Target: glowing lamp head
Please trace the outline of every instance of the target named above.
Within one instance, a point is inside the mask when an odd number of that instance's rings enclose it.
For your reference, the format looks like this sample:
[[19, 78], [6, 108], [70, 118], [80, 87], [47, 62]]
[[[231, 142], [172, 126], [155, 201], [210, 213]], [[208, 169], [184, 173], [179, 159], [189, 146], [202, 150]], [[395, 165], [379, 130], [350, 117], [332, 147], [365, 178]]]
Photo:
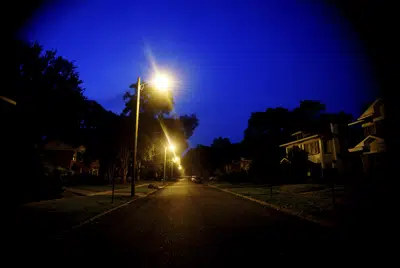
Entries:
[[161, 74], [157, 74], [153, 81], [155, 87], [159, 90], [163, 91], [167, 90], [170, 86], [170, 81], [168, 77], [168, 76]]

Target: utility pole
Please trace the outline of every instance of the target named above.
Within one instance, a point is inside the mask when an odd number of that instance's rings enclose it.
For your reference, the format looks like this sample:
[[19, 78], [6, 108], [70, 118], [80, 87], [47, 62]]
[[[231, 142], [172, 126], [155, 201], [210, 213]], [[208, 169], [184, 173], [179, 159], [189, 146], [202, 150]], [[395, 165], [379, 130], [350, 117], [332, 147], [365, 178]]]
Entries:
[[112, 181], [112, 201], [110, 202], [114, 203], [114, 199], [115, 187], [115, 179], [113, 176]]
[[166, 158], [167, 154], [167, 146], [165, 146], [164, 157], [164, 162], [163, 175], [163, 179], [164, 183], [166, 179], [166, 162], [167, 156]]
[[133, 154], [132, 172], [131, 187], [131, 197], [135, 197], [135, 182], [137, 170], [137, 151], [138, 133], [139, 113], [140, 102], [140, 98], [141, 84], [140, 77], [138, 77], [137, 82], [137, 97], [136, 104], [135, 125], [134, 143]]
[[336, 136], [337, 132], [335, 129], [335, 125], [332, 123], [330, 123], [330, 125], [332, 136], [332, 168], [333, 174], [331, 174], [332, 176], [332, 203], [334, 208], [335, 206], [335, 181], [336, 171], [337, 165], [336, 167], [337, 159], [336, 140]]
[[174, 164], [172, 160], [171, 162], [171, 176], [170, 178], [172, 181], [173, 177], [173, 164]]

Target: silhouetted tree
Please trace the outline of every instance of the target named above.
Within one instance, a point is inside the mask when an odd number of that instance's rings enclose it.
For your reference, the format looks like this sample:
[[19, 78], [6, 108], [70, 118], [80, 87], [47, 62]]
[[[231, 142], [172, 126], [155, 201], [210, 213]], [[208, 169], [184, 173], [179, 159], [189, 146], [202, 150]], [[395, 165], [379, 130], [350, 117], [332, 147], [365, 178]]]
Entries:
[[190, 175], [201, 176], [209, 174], [213, 171], [212, 163], [211, 158], [212, 160], [212, 152], [210, 146], [199, 145], [195, 148], [191, 148], [182, 158], [182, 163], [186, 169], [186, 173]]
[[275, 108], [269, 108], [264, 112], [257, 112], [251, 114], [242, 144], [244, 148], [245, 153], [253, 162], [250, 172], [251, 176], [259, 178], [265, 181], [270, 181], [276, 179], [281, 174], [279, 161], [285, 156], [285, 151], [278, 146], [292, 140], [291, 134], [300, 130], [311, 133], [330, 134], [330, 123], [339, 124], [341, 133], [346, 133], [347, 124], [351, 121], [351, 115], [342, 112], [338, 113], [326, 113], [326, 108], [324, 104], [319, 101], [309, 100], [300, 101], [300, 106], [290, 111], [290, 110], [281, 107]]
[[[160, 92], [148, 85], [147, 84], [141, 92], [141, 96], [139, 120], [138, 155], [138, 165], [142, 167], [142, 163], [147, 163], [156, 161], [162, 163], [163, 157], [155, 159], [156, 155], [161, 156], [161, 153], [157, 154], [157, 151], [164, 152], [164, 146], [168, 143], [166, 137], [177, 146], [177, 154], [186, 150], [188, 146], [187, 140], [193, 135], [194, 131], [200, 122], [195, 115], [183, 115], [179, 116], [175, 114], [171, 114], [174, 103], [171, 92]], [[129, 133], [130, 140], [133, 141], [135, 118], [134, 120], [135, 110], [131, 108], [136, 106], [136, 94], [132, 94], [128, 92], [124, 95], [125, 105], [122, 115], [126, 117], [129, 122], [126, 126], [126, 133]], [[137, 88], [135, 84], [130, 87]]]
[[13, 75], [6, 79], [11, 80], [6, 90], [5, 95], [15, 100], [18, 104], [18, 119], [20, 123], [25, 129], [29, 129], [29, 137], [32, 143], [38, 143], [44, 136], [61, 139], [72, 136], [79, 130], [85, 120], [85, 115], [87, 108], [86, 98], [83, 94], [84, 90], [78, 73], [75, 64], [60, 56], [57, 56], [55, 51], [44, 51], [42, 47], [37, 43], [30, 44], [31, 43], [18, 42], [18, 54], [16, 56], [13, 68]]
[[309, 165], [308, 155], [306, 151], [303, 150], [296, 146], [292, 148], [292, 150], [288, 157], [288, 158], [290, 162], [291, 173], [290, 171], [291, 177], [291, 183], [304, 183], [306, 178]]
[[20, 149], [5, 148], [7, 152], [10, 152], [9, 163], [5, 165], [4, 174], [18, 187], [21, 198], [26, 200], [34, 196], [38, 197], [38, 193], [56, 188], [45, 186], [45, 182], [51, 182], [43, 179], [45, 175], [39, 155], [39, 149], [44, 137], [63, 140], [72, 140], [79, 135], [88, 107], [87, 98], [83, 95], [84, 90], [74, 63], [62, 57], [57, 55], [55, 51], [46, 51], [37, 43], [29, 43], [22, 41], [15, 41], [13, 50], [15, 53], [8, 67], [10, 74], [4, 78], [7, 85], [2, 91], [3, 95], [18, 102], [16, 107], [8, 119], [13, 122], [13, 131], [14, 135], [10, 135], [7, 143], [19, 147]]
[[216, 148], [228, 148], [231, 144], [230, 140], [227, 138], [226, 138], [219, 137], [214, 139], [211, 145], [211, 147]]

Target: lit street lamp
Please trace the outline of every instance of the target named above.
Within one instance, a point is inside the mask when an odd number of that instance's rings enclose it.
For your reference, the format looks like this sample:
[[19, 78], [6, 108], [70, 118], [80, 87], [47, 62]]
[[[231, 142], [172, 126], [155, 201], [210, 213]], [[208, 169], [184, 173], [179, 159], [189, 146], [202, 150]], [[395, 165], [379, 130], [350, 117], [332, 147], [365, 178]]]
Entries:
[[[137, 174], [137, 152], [138, 130], [139, 119], [140, 97], [140, 93], [144, 86], [146, 85], [141, 83], [141, 79], [139, 76], [137, 80], [136, 100], [136, 104], [135, 125], [134, 142], [133, 155], [132, 176], [131, 185], [131, 197], [134, 197], [135, 193], [135, 182]], [[156, 78], [152, 81], [152, 85], [154, 82], [154, 86], [158, 89], [164, 91], [168, 89], [169, 85], [169, 81], [167, 76], [157, 74]]]
[[171, 152], [175, 152], [176, 147], [174, 147], [176, 146], [172, 144], [168, 146], [170, 147], [169, 148]]
[[165, 75], [157, 75], [155, 79], [153, 81], [154, 85], [160, 90], [167, 90], [170, 85], [170, 82], [167, 76]]

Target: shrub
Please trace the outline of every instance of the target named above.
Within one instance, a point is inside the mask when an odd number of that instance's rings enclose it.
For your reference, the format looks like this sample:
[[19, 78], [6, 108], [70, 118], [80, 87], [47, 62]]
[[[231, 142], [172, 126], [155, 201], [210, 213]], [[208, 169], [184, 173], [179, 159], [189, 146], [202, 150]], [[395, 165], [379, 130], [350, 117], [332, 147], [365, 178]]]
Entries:
[[67, 186], [86, 185], [103, 185], [108, 184], [108, 180], [100, 176], [90, 175], [92, 174], [81, 173], [83, 174], [68, 175], [70, 176], [63, 177], [63, 184]]
[[228, 174], [224, 174], [220, 176], [219, 175], [219, 180], [224, 181], [235, 183], [236, 182], [243, 182], [248, 181], [248, 177], [246, 172], [245, 171], [241, 171], [239, 172], [232, 172]]

